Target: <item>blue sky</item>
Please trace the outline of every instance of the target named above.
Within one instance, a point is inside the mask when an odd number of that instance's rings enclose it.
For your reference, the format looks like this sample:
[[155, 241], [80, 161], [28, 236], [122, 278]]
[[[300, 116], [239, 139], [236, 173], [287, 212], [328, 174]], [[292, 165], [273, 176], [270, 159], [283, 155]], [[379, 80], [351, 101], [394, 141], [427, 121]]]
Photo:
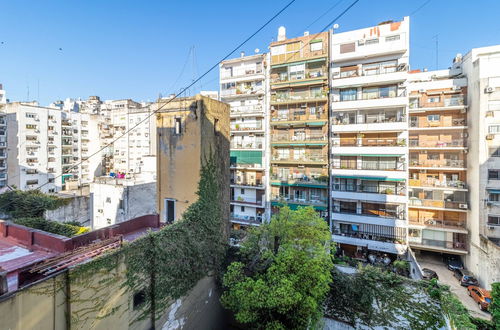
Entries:
[[[132, 98], [139, 101], [154, 100], [160, 93], [166, 95], [177, 91], [211, 66], [286, 4], [289, 0], [255, 1], [136, 1], [122, 0], [50, 1], [0, 0], [0, 79], [11, 101], [27, 100], [29, 87], [29, 100], [38, 99], [42, 105], [68, 97], [76, 98], [97, 95], [104, 99]], [[500, 43], [500, 0], [432, 0], [411, 16], [411, 67], [436, 69], [435, 34], [439, 39], [439, 68], [447, 68], [456, 52], [465, 53], [471, 48]], [[340, 0], [297, 0], [292, 6], [245, 46], [242, 50], [251, 55], [256, 47], [265, 51], [280, 25], [287, 26], [287, 37], [300, 36], [306, 28], [313, 33], [319, 31], [353, 1], [344, 0], [329, 13], [309, 27], [317, 18]], [[398, 20], [419, 8], [426, 0], [373, 1], [362, 0], [339, 20], [339, 32], [375, 25], [384, 20]], [[218, 72], [212, 72], [195, 89], [217, 89]]]

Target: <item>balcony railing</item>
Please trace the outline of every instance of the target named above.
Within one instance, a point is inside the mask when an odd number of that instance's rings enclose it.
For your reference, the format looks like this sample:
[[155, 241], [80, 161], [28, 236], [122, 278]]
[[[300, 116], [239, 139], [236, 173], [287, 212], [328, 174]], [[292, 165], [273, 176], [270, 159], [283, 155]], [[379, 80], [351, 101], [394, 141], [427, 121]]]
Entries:
[[253, 205], [259, 206], [262, 205], [262, 199], [250, 198], [245, 198], [241, 196], [239, 196], [235, 198], [233, 197], [231, 197], [231, 202], [248, 204]]
[[302, 92], [295, 92], [287, 94], [271, 95], [271, 102], [276, 102], [301, 101], [313, 99], [327, 99], [327, 92], [323, 91], [317, 92], [304, 91]]
[[292, 114], [280, 114], [276, 116], [271, 117], [271, 121], [301, 121], [316, 120], [320, 120], [322, 119], [326, 121], [328, 118], [326, 113], [306, 114], [296, 114], [290, 113]]
[[307, 184], [316, 185], [325, 185], [325, 187], [328, 183], [328, 178], [326, 175], [317, 177], [312, 177], [304, 175], [300, 177], [294, 176], [295, 175], [284, 176], [273, 174], [275, 175], [271, 175], [271, 181], [278, 181], [291, 184], [298, 184], [309, 185]]
[[438, 228], [452, 229], [456, 228], [465, 229], [465, 222], [463, 221], [437, 220], [439, 219], [411, 219], [410, 217], [409, 222], [412, 224], [430, 226]]
[[229, 128], [233, 131], [243, 131], [258, 130], [262, 130], [263, 128], [263, 126], [261, 122], [259, 122], [252, 125], [245, 125], [237, 124], [231, 125], [231, 128]]
[[446, 98], [441, 102], [421, 102], [418, 99], [410, 101], [409, 105], [410, 109], [425, 108], [443, 107], [456, 106], [462, 106], [466, 104], [464, 100], [465, 100], [465, 96], [460, 96], [458, 97], [452, 97]]
[[223, 97], [241, 95], [241, 96], [259, 94], [264, 92], [264, 89], [260, 87], [259, 88], [255, 87], [247, 89], [245, 89], [235, 88], [223, 90], [221, 92], [221, 96]]
[[413, 167], [424, 167], [441, 168], [445, 167], [458, 168], [465, 168], [466, 166], [466, 161], [464, 160], [451, 160], [447, 159], [449, 160], [423, 160], [425, 161], [410, 160], [410, 166]]
[[232, 178], [230, 180], [231, 185], [239, 185], [257, 187], [263, 187], [263, 184], [261, 180], [249, 180], [245, 179], [239, 180]]
[[250, 69], [239, 72], [233, 74], [229, 74], [225, 73], [228, 71], [222, 71], [221, 74], [221, 79], [226, 79], [242, 77], [250, 75], [262, 74], [263, 72], [262, 68], [260, 68], [256, 70], [254, 69]]
[[351, 101], [370, 100], [385, 99], [389, 98], [404, 97], [407, 95], [406, 90], [398, 91], [394, 90], [386, 91], [382, 89], [378, 89], [377, 91], [373, 92], [362, 92], [359, 94], [358, 92], [349, 94], [341, 94], [339, 98], [335, 99], [334, 102], [346, 102]]
[[405, 171], [405, 162], [397, 162], [396, 164], [392, 163], [372, 162], [363, 162], [359, 163], [355, 160], [343, 161], [338, 161], [334, 160], [332, 164], [332, 168], [337, 169], [341, 169], [364, 170], [372, 170], [395, 171]]
[[303, 161], [310, 162], [326, 162], [327, 160], [327, 156], [319, 155], [309, 155], [291, 156], [287, 156], [273, 155], [272, 160], [275, 161], [299, 162]]
[[252, 170], [253, 169], [259, 169], [259, 170], [263, 169], [262, 165], [260, 164], [244, 164], [234, 163], [230, 163], [230, 167], [237, 167], [239, 168]]
[[395, 235], [386, 234], [388, 235], [382, 235], [378, 233], [367, 231], [361, 231], [343, 230], [339, 228], [333, 228], [333, 234], [336, 235], [355, 238], [382, 242], [398, 244], [405, 244], [405, 240], [404, 237], [398, 237]]
[[463, 138], [459, 139], [453, 139], [450, 141], [430, 141], [422, 140], [410, 139], [409, 142], [410, 140], [409, 146], [412, 147], [422, 147], [435, 148], [444, 147], [442, 148], [451, 147], [466, 147], [467, 145], [467, 141]]
[[271, 200], [278, 202], [289, 203], [309, 204], [316, 205], [325, 205], [328, 203], [328, 199], [325, 197], [305, 198], [298, 198], [290, 196], [271, 195]]
[[400, 122], [405, 122], [407, 117], [402, 113], [397, 114], [393, 113], [381, 113], [377, 115], [373, 115], [359, 114], [349, 112], [339, 113], [332, 113], [332, 125], [342, 125], [365, 124], [393, 123]]
[[433, 187], [448, 188], [452, 188], [467, 189], [467, 186], [465, 182], [458, 180], [454, 180], [444, 181], [428, 179], [426, 180], [410, 179], [409, 182], [409, 186], [416, 187]]
[[458, 127], [467, 126], [467, 122], [465, 118], [455, 118], [457, 119], [452, 119], [451, 123], [451, 125], [449, 121], [444, 121], [440, 120], [432, 121], [427, 120], [423, 121], [410, 121], [410, 128], [425, 128], [446, 127]]
[[231, 107], [231, 115], [240, 115], [258, 113], [263, 112], [262, 107], [263, 106], [257, 105], [251, 105], [247, 106], [243, 106]]
[[406, 146], [406, 139], [401, 138], [341, 138], [333, 142], [334, 146], [347, 147], [377, 147], [398, 146]]
[[287, 135], [281, 134], [271, 134], [271, 142], [290, 141], [326, 141], [327, 139], [327, 134], [319, 133], [321, 134], [317, 134], [295, 135], [291, 135], [293, 136], [286, 134]]
[[[392, 187], [384, 187], [368, 185], [350, 185], [340, 183], [342, 184], [334, 184], [334, 191], [349, 192], [370, 193], [390, 195], [397, 195], [402, 196], [406, 195], [406, 189], [404, 185], [399, 185]], [[380, 181], [383, 183], [385, 181]]]
[[409, 206], [413, 206], [420, 207], [418, 206], [429, 207], [441, 208], [454, 209], [460, 209], [467, 210], [468, 206], [467, 201], [458, 201], [438, 200], [424, 199], [420, 199], [416, 197], [410, 197], [409, 200]]
[[254, 216], [242, 215], [231, 213], [231, 220], [234, 221], [242, 222], [250, 224], [261, 224], [263, 220], [262, 216]]
[[392, 209], [376, 209], [362, 208], [360, 213], [358, 213], [354, 210], [346, 209], [339, 205], [333, 205], [332, 212], [336, 213], [345, 214], [350, 214], [358, 216], [365, 216], [378, 218], [397, 219], [403, 220], [406, 219], [406, 213], [404, 210]]
[[230, 146], [233, 149], [262, 149], [263, 147], [263, 143], [261, 142], [248, 142], [244, 143], [232, 142]]
[[271, 83], [281, 83], [291, 81], [298, 81], [308, 79], [320, 78], [328, 76], [326, 75], [327, 70], [325, 67], [323, 68], [307, 69], [304, 71], [293, 74], [287, 73], [271, 73], [271, 75], [277, 74], [277, 77], [271, 78]]
[[421, 239], [421, 243], [417, 243], [417, 244], [425, 246], [435, 247], [442, 248], [460, 250], [467, 251], [467, 248], [465, 243], [456, 241], [445, 241], [441, 240], [425, 239]]
[[378, 65], [374, 64], [370, 64], [369, 67], [363, 67], [360, 69], [356, 68], [348, 71], [344, 71], [340, 72], [340, 75], [335, 79], [349, 78], [353, 77], [366, 76], [370, 76], [398, 72], [407, 71], [407, 65], [403, 63], [398, 65], [389, 65], [382, 63]]

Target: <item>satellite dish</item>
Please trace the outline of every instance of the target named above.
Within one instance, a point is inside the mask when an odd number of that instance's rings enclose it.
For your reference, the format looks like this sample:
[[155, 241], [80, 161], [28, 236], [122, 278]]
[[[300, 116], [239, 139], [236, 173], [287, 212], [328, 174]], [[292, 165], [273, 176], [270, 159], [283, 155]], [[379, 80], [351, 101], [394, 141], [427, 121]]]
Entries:
[[339, 28], [339, 24], [334, 24], [333, 27], [333, 29], [338, 29]]
[[257, 47], [255, 50], [255, 53], [259, 53], [260, 51], [259, 47], [258, 49]]

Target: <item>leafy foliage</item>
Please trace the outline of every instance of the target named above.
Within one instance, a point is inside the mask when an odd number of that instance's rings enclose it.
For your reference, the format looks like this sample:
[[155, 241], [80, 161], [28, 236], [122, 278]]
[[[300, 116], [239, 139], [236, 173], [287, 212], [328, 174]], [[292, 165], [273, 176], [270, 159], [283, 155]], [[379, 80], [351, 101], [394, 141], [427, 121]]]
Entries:
[[278, 329], [304, 329], [316, 323], [322, 315], [322, 303], [332, 280], [330, 272], [332, 266], [330, 233], [326, 222], [318, 216], [312, 207], [300, 208], [296, 211], [292, 211], [286, 206], [269, 222], [251, 230], [242, 245], [240, 253], [240, 260], [230, 264], [223, 278], [223, 284], [226, 289], [221, 299], [224, 306], [234, 312], [237, 320], [253, 328]]
[[69, 200], [46, 194], [38, 190], [30, 190], [26, 191], [16, 190], [8, 191], [0, 195], [0, 211], [5, 213], [14, 218], [41, 218], [46, 210], [53, 210], [68, 203]]
[[490, 305], [489, 310], [492, 315], [494, 325], [497, 330], [500, 330], [500, 282], [496, 282], [491, 285], [492, 288], [491, 293], [492, 298], [492, 302]]
[[14, 223], [28, 227], [41, 230], [55, 234], [64, 236], [71, 237], [85, 233], [89, 231], [88, 227], [77, 226], [72, 224], [62, 223], [46, 220], [43, 218], [36, 217], [38, 218], [20, 218], [14, 219]]
[[399, 275], [371, 266], [359, 267], [356, 274], [348, 275], [334, 268], [332, 272], [333, 279], [328, 296], [325, 302], [325, 315], [348, 323], [354, 326], [361, 324], [370, 327], [387, 327], [397, 329], [437, 329], [445, 324], [437, 304], [426, 295], [424, 290], [413, 282]]

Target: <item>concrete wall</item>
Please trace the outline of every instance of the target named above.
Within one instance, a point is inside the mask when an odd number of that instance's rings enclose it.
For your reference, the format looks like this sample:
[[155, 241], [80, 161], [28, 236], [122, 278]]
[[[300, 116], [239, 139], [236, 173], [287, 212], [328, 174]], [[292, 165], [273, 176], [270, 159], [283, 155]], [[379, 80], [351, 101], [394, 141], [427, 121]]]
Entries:
[[77, 196], [72, 198], [69, 204], [62, 206], [55, 210], [49, 210], [45, 211], [44, 216], [45, 219], [60, 222], [64, 222], [75, 221], [79, 222], [85, 226], [90, 226], [91, 215], [90, 210], [90, 196]]

